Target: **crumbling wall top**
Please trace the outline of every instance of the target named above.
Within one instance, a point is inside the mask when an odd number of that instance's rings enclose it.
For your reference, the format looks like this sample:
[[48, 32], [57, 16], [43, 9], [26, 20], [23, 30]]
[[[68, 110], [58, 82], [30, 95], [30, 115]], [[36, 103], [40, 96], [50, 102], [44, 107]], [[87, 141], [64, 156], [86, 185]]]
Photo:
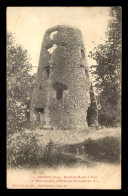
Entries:
[[68, 25], [58, 25], [54, 27], [52, 27], [46, 30], [45, 34], [49, 34], [55, 31], [57, 31], [61, 29], [70, 29], [79, 30], [79, 31], [81, 30], [77, 27]]

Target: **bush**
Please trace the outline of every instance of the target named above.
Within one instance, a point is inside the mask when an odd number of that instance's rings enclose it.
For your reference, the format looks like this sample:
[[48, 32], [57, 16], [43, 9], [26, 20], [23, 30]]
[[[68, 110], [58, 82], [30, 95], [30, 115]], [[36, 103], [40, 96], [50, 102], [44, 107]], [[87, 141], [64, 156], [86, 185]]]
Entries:
[[62, 149], [60, 146], [53, 143], [52, 140], [47, 141], [47, 143], [43, 140], [46, 138], [41, 136], [36, 133], [30, 133], [19, 132], [21, 133], [16, 133], [12, 135], [9, 135], [8, 139], [7, 140], [7, 167], [10, 168], [36, 168], [44, 166], [47, 167], [55, 167], [59, 165], [65, 165], [69, 166], [77, 162], [77, 159], [74, 157], [65, 155], [62, 153]]
[[17, 168], [26, 167], [30, 167], [31, 165], [36, 166], [36, 165], [38, 161], [38, 154], [37, 154], [39, 149], [38, 145], [36, 143], [36, 137], [34, 133], [30, 134], [26, 134], [21, 132], [21, 133], [10, 135], [10, 136], [7, 140], [7, 161], [8, 167], [19, 167]]
[[43, 141], [44, 138], [41, 137], [41, 145], [40, 142], [40, 136], [36, 133], [31, 133], [19, 132], [21, 133], [16, 133], [12, 135], [9, 135], [8, 139], [7, 137], [7, 166], [13, 168], [27, 168], [43, 166], [48, 166], [46, 167], [52, 166], [58, 164], [59, 159], [60, 157], [59, 153], [58, 153], [54, 143], [50, 140], [46, 145]]

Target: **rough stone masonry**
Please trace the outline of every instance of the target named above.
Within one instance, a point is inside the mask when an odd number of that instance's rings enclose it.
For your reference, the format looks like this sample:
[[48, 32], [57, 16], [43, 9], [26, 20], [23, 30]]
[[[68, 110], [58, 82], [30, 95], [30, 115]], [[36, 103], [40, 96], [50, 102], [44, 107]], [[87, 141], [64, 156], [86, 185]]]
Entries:
[[[87, 126], [96, 125], [97, 123], [97, 106], [95, 96], [89, 79], [88, 68], [86, 60], [86, 54], [82, 36], [81, 31], [77, 28], [69, 26], [62, 25], [58, 25], [58, 26], [48, 29], [45, 34], [43, 40], [41, 49], [36, 82], [31, 103], [30, 120], [36, 124], [40, 128], [45, 129], [78, 130], [84, 130]], [[93, 105], [93, 108], [90, 108], [91, 104]]]

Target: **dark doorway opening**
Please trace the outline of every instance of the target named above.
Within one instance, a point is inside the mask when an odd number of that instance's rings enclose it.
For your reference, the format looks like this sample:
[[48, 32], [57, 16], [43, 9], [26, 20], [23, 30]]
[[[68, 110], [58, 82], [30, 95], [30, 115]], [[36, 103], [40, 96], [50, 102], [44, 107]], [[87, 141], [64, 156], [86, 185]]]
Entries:
[[98, 120], [98, 115], [96, 103], [91, 103], [90, 106], [87, 111], [87, 120], [88, 126], [91, 126], [95, 125], [95, 124]]
[[36, 108], [34, 109], [36, 113], [36, 116], [37, 124], [41, 123], [40, 122], [40, 114], [43, 113], [44, 113], [44, 108]]
[[35, 108], [36, 113], [37, 112], [44, 113], [44, 108]]
[[94, 92], [93, 93], [93, 88], [91, 84], [90, 91], [90, 99], [91, 101], [90, 106], [87, 111], [87, 120], [88, 126], [97, 126], [98, 124], [98, 111], [97, 104]]

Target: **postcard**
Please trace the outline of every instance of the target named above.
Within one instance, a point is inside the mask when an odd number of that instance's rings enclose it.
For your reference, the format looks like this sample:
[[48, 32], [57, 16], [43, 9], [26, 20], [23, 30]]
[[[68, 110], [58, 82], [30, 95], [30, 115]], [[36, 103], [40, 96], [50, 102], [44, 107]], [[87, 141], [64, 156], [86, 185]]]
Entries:
[[7, 124], [7, 145], [6, 149], [7, 159], [6, 167], [7, 171], [7, 180], [6, 185], [8, 189], [121, 189], [121, 80], [122, 26], [122, 10], [120, 6], [106, 7], [86, 7], [7, 7], [6, 18], [7, 16], [7, 29], [6, 33], [7, 39]]

